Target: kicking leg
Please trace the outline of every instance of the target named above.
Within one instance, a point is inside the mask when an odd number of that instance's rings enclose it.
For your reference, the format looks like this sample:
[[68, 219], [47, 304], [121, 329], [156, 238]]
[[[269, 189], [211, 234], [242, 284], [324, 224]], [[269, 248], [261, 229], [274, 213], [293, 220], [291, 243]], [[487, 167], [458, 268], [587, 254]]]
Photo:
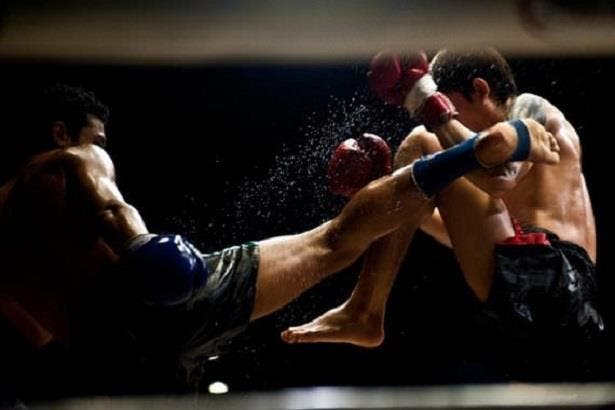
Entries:
[[339, 306], [328, 311], [308, 323], [298, 326], [289, 328], [281, 333], [281, 338], [288, 343], [349, 343], [363, 347], [378, 347], [384, 339], [384, 321], [386, 304], [398, 269], [407, 247], [416, 229], [416, 225], [405, 225], [399, 229], [373, 243], [365, 254], [364, 265], [357, 282], [348, 300]]
[[310, 231], [299, 234], [268, 239], [259, 243], [260, 260], [257, 277], [255, 305], [252, 314], [253, 319], [266, 315], [282, 307], [327, 276], [348, 266], [360, 256], [373, 241], [399, 228], [403, 223], [416, 227], [431, 210], [431, 202], [421, 195], [411, 180], [411, 168], [407, 167], [371, 183], [355, 194], [337, 217]]
[[[399, 267], [405, 255], [408, 246], [418, 226], [417, 221], [410, 221], [391, 233], [373, 243], [365, 254], [363, 268], [359, 275], [357, 283], [349, 299], [341, 305], [326, 312], [312, 321], [303, 325], [289, 328], [281, 334], [282, 339], [289, 343], [314, 343], [318, 342], [341, 343], [349, 343], [364, 347], [376, 347], [382, 343], [384, 336], [384, 319], [387, 300]], [[441, 149], [435, 137], [414, 136], [411, 134], [402, 144], [395, 157], [395, 167], [400, 168], [409, 164], [424, 154], [436, 152]], [[431, 203], [423, 216], [428, 217], [434, 209]]]

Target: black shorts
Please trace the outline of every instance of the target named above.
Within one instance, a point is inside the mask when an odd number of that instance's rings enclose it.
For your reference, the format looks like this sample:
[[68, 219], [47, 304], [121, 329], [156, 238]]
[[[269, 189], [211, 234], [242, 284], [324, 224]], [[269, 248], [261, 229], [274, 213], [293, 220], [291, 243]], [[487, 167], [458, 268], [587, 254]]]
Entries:
[[603, 320], [597, 305], [597, 287], [595, 275], [595, 266], [584, 249], [573, 243], [561, 240], [554, 234], [544, 230], [530, 229], [546, 233], [551, 245], [497, 245], [495, 251], [495, 273], [493, 285], [490, 295], [482, 310], [482, 318], [496, 335], [500, 346], [495, 348], [499, 355], [508, 358], [511, 364], [523, 373], [528, 372], [540, 378], [540, 374], [554, 373], [556, 377], [560, 376], [569, 378], [562, 369], [568, 368], [570, 375], [577, 374], [580, 378], [590, 370], [589, 360], [591, 347], [600, 340], [604, 330]]

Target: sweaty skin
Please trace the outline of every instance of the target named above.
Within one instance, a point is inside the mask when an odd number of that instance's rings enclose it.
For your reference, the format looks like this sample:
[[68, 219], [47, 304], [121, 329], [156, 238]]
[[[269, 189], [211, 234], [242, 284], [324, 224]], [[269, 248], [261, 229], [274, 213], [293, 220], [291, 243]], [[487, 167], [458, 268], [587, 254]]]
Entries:
[[545, 102], [545, 110], [547, 118], [546, 129], [556, 137], [560, 148], [560, 163], [555, 166], [533, 165], [527, 176], [518, 182], [515, 189], [503, 195], [503, 199], [511, 213], [523, 224], [543, 227], [556, 233], [563, 239], [577, 244], [586, 250], [594, 263], [597, 261], [595, 220], [585, 179], [581, 167], [581, 149], [578, 134], [557, 108]]
[[[567, 120], [561, 111], [544, 99], [539, 99], [545, 118], [545, 128], [555, 139], [559, 147], [560, 160], [558, 164], [552, 165], [524, 163], [513, 177], [496, 179], [501, 184], [510, 184], [501, 196], [510, 212], [522, 225], [540, 226], [556, 233], [560, 238], [577, 244], [586, 250], [594, 262], [596, 261], [596, 235], [595, 222], [591, 203], [581, 165], [581, 148], [579, 138], [574, 128]], [[451, 93], [450, 98], [459, 110], [459, 120], [467, 123], [469, 128], [479, 129], [485, 124], [479, 119], [469, 115], [468, 101], [457, 93]]]
[[[558, 109], [542, 98], [525, 94], [505, 105], [496, 104], [489, 96], [489, 85], [479, 77], [475, 81], [475, 94], [469, 99], [457, 91], [447, 94], [458, 111], [458, 121], [451, 121], [436, 129], [436, 134], [427, 132], [422, 126], [415, 129], [403, 143], [397, 155], [397, 162], [406, 163], [425, 153], [434, 152], [469, 138], [474, 132], [508, 119], [512, 108], [514, 117], [529, 115], [544, 123], [546, 132], [542, 138], [552, 147], [557, 146], [560, 162], [516, 162], [466, 175], [467, 179], [501, 202], [494, 201], [493, 216], [482, 219], [494, 225], [501, 224], [509, 213], [523, 225], [537, 226], [551, 230], [564, 240], [577, 244], [585, 249], [592, 260], [596, 262], [596, 234], [594, 217], [587, 188], [581, 167], [581, 151], [579, 138], [572, 126]], [[304, 325], [290, 328], [281, 335], [286, 342], [322, 342], [349, 343], [365, 347], [379, 346], [384, 338], [384, 317], [387, 298], [397, 270], [414, 233], [412, 226], [407, 226], [382, 239], [367, 252], [363, 271], [351, 296], [347, 301]], [[446, 203], [449, 199], [458, 204], [467, 201], [458, 194], [464, 192], [463, 183], [456, 183], [462, 188], [439, 196], [443, 210], [435, 209], [431, 217], [422, 222], [421, 228], [449, 247], [454, 245], [467, 281], [482, 301], [488, 296], [490, 283], [489, 266], [474, 265], [472, 241], [451, 240], [451, 235], [442, 218], [444, 213], [457, 220]], [[478, 225], [462, 228], [455, 227], [457, 239], [476, 232]], [[467, 275], [471, 270], [487, 272], [480, 275]], [[498, 143], [496, 138], [495, 145], [507, 146], [506, 137]], [[459, 257], [464, 252], [470, 254], [470, 258]], [[528, 128], [538, 130], [535, 122]], [[507, 211], [502, 213], [503, 205]]]
[[[396, 273], [416, 228], [409, 224], [374, 243], [365, 256], [364, 269], [350, 298], [342, 305], [301, 326], [293, 327], [281, 333], [282, 339], [289, 343], [313, 343], [317, 342], [350, 343], [364, 347], [375, 347], [382, 343], [384, 335], [383, 324], [386, 301]], [[502, 122], [487, 128], [482, 134], [475, 146], [476, 157], [484, 164], [499, 166], [514, 152], [517, 142], [516, 132], [508, 123]], [[492, 243], [513, 235], [508, 214], [503, 212], [498, 202], [491, 204], [486, 194], [479, 199], [484, 213], [480, 217], [486, 221], [487, 230], [483, 234], [476, 224], [471, 224], [472, 231], [466, 233], [493, 238]], [[534, 120], [525, 120], [531, 139], [529, 161], [547, 164], [556, 164], [559, 160], [558, 145], [553, 136]], [[396, 167], [401, 167], [426, 153], [433, 153], [442, 149], [435, 135], [427, 132], [422, 128], [411, 134], [396, 156]], [[480, 297], [486, 298], [492, 278], [483, 272], [490, 270], [490, 264], [483, 264], [492, 249], [484, 246], [485, 258], [464, 258], [476, 264], [468, 267], [468, 271], [477, 271], [481, 273], [465, 276], [468, 283]], [[460, 140], [469, 138], [475, 134], [458, 121], [452, 120], [438, 132], [453, 134]], [[441, 221], [435, 225], [442, 232], [439, 237], [442, 242], [451, 242]], [[476, 200], [467, 204], [472, 210]], [[451, 203], [463, 213], [463, 207]]]
[[95, 144], [105, 145], [104, 125], [95, 118], [90, 118], [90, 124], [83, 128], [78, 138], [79, 145], [57, 149], [35, 156], [17, 176], [0, 187], [0, 223], [2, 227], [2, 255], [6, 268], [0, 298], [2, 313], [19, 328], [33, 346], [41, 346], [54, 339], [65, 344], [69, 343], [71, 329], [66, 315], [67, 301], [80, 297], [88, 289], [96, 286], [99, 274], [115, 260], [125, 241], [138, 234], [147, 233], [147, 228], [136, 210], [125, 203], [115, 183], [114, 167], [107, 153]]

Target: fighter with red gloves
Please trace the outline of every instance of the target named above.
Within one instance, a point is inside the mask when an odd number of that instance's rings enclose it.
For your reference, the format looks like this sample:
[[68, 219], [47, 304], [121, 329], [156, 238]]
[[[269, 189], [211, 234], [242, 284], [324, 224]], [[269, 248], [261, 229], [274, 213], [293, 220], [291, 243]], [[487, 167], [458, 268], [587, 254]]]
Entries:
[[[440, 51], [430, 67], [423, 52], [403, 56], [382, 52], [373, 58], [368, 77], [373, 92], [388, 103], [403, 107], [426, 127], [418, 127], [405, 139], [396, 155], [395, 168], [401, 168], [411, 163], [415, 184], [439, 211], [422, 221], [421, 228], [441, 241], [452, 246], [467, 283], [474, 293], [486, 319], [507, 345], [519, 347], [506, 365], [514, 367], [535, 356], [532, 347], [543, 353], [551, 348], [547, 341], [565, 340], [562, 346], [580, 347], [602, 335], [603, 324], [596, 300], [595, 267], [595, 229], [590, 200], [580, 166], [579, 137], [561, 112], [544, 99], [530, 94], [516, 95], [516, 87], [508, 64], [494, 49], [466, 53]], [[365, 264], [353, 293], [346, 302], [308, 323], [283, 332], [282, 337], [286, 342], [340, 342], [372, 347], [380, 344], [384, 336], [383, 324], [387, 298], [396, 273], [417, 226], [408, 224], [373, 243], [367, 253]], [[489, 159], [470, 154], [483, 144], [503, 144], [499, 147], [510, 154], [513, 162], [497, 166]], [[557, 160], [533, 163], [532, 154], [538, 141], [533, 134], [544, 137], [543, 143]], [[562, 377], [570, 376], [585, 364], [583, 356], [573, 365], [563, 364]], [[511, 127], [516, 131], [517, 141], [492, 137], [507, 133]], [[528, 375], [528, 369], [517, 368], [509, 374]], [[456, 178], [463, 169], [467, 178]], [[536, 365], [544, 368], [545, 362]]]

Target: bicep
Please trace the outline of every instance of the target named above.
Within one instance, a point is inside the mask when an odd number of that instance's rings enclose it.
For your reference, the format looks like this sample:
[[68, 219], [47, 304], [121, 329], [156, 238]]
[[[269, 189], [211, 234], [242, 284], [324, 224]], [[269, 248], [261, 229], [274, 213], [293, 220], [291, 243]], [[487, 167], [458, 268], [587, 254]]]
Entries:
[[115, 181], [115, 176], [112, 164], [107, 155], [99, 152], [95, 152], [84, 155], [75, 155], [69, 154], [65, 160], [65, 165], [67, 172], [67, 208], [69, 208], [70, 214], [82, 219], [86, 226], [91, 226], [96, 232], [114, 251], [119, 252], [129, 239], [140, 234], [147, 233], [146, 227], [137, 209], [126, 203]]
[[542, 97], [527, 93], [518, 96], [511, 111], [511, 118], [530, 118], [535, 120], [544, 126], [546, 130], [552, 134], [557, 140], [560, 150], [560, 156], [566, 157], [571, 156], [578, 157], [580, 153], [580, 145], [578, 136], [575, 129], [560, 110], [548, 100]]
[[557, 140], [560, 150], [560, 155], [567, 156], [566, 154], [573, 155], [576, 157], [580, 156], [580, 141], [575, 129], [570, 122], [566, 119], [564, 115], [558, 108], [547, 102], [545, 109], [546, 118], [545, 129], [553, 135]]

